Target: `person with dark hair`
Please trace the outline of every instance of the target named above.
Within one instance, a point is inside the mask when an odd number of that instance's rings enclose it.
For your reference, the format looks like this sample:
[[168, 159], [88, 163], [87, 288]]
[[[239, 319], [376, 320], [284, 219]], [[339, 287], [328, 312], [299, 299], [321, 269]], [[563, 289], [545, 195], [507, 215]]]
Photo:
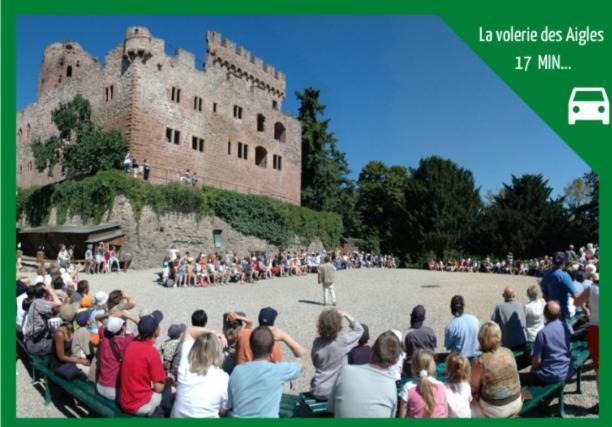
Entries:
[[546, 322], [545, 326], [537, 335], [533, 345], [531, 365], [531, 371], [527, 374], [521, 374], [521, 382], [523, 385], [538, 384], [550, 384], [566, 380], [572, 376], [574, 372], [570, 347], [570, 340], [571, 334], [562, 318], [562, 305], [555, 301], [549, 301], [546, 305], [544, 311]]
[[[253, 329], [252, 328], [253, 321], [245, 316], [241, 316], [236, 313], [230, 313], [230, 320], [239, 320], [245, 323], [245, 327], [240, 331], [236, 347], [236, 363], [241, 364], [254, 359], [250, 346], [250, 335]], [[278, 313], [273, 307], [266, 307], [261, 309], [258, 318], [259, 325], [268, 326], [274, 328], [275, 321]], [[278, 362], [283, 360], [282, 351], [279, 343], [275, 342], [269, 360], [271, 362]]]
[[[48, 318], [54, 309], [59, 308], [62, 304], [52, 288], [47, 284], [37, 283], [32, 290], [33, 299], [30, 305], [24, 322], [23, 331], [25, 345], [28, 352], [37, 355], [45, 355], [51, 353], [53, 341], [47, 322]], [[45, 298], [47, 295], [49, 299]]]
[[86, 295], [89, 294], [89, 284], [87, 280], [80, 280], [77, 285], [77, 289], [75, 293], [73, 293], [71, 297], [69, 302], [72, 304], [73, 303], [80, 302], [81, 298], [82, 298]]
[[404, 374], [411, 374], [411, 362], [412, 354], [418, 349], [424, 349], [434, 353], [437, 346], [437, 338], [432, 328], [424, 325], [424, 322], [426, 318], [426, 308], [422, 305], [416, 305], [411, 312], [410, 321], [410, 329], [406, 335], [404, 341], [406, 356], [404, 363], [403, 370]]
[[361, 365], [346, 365], [340, 371], [330, 394], [328, 404], [328, 410], [338, 418], [391, 418], [395, 417], [397, 405], [397, 391], [395, 378], [389, 374], [389, 368], [397, 362], [402, 351], [400, 342], [392, 331], [387, 331], [380, 335], [376, 340], [372, 348], [370, 363]]
[[543, 296], [546, 301], [558, 301], [560, 308], [560, 318], [566, 322], [571, 333], [573, 330], [570, 322], [569, 303], [569, 297], [576, 299], [579, 295], [574, 283], [568, 273], [564, 271], [566, 260], [565, 252], [556, 252], [553, 257], [553, 267], [543, 275], [540, 285], [542, 290]]
[[[358, 343], [364, 332], [362, 325], [349, 314], [339, 310], [331, 309], [322, 311], [318, 319], [317, 327], [319, 336], [313, 342], [311, 354], [311, 358], [315, 369], [315, 373], [311, 381], [310, 392], [316, 399], [327, 400], [340, 369], [348, 362], [347, 355]], [[343, 318], [349, 322], [350, 330], [341, 335]]]
[[66, 291], [65, 292], [66, 285], [62, 277], [58, 275], [54, 278], [52, 280], [51, 284], [54, 290], [54, 291], [58, 297], [62, 302], [63, 303], [68, 302], [68, 297]]
[[454, 317], [452, 321], [445, 327], [445, 336], [444, 347], [449, 351], [456, 352], [469, 359], [471, 359], [475, 356], [479, 346], [478, 340], [479, 326], [479, 321], [475, 316], [468, 314], [464, 314], [464, 310], [465, 304], [462, 295], [456, 295], [452, 297], [450, 305], [451, 312]]
[[367, 325], [361, 322], [361, 326], [363, 327], [364, 331], [360, 339], [359, 338], [358, 346], [353, 348], [348, 354], [348, 364], [355, 365], [360, 365], [369, 363], [371, 355], [372, 349], [367, 343], [370, 341], [369, 329]]
[[208, 321], [207, 313], [204, 310], [200, 309], [199, 310], [195, 310], [192, 314], [191, 319], [192, 326], [197, 327], [205, 327]]
[[169, 416], [172, 405], [171, 381], [167, 378], [159, 351], [155, 347], [155, 340], [160, 334], [159, 324], [163, 318], [163, 314], [157, 310], [149, 315], [141, 317], [138, 324], [138, 337], [127, 346], [120, 371], [119, 404], [123, 411], [130, 414], [145, 416], [150, 416], [162, 414]]
[[[230, 376], [228, 394], [228, 405], [232, 417], [265, 418], [278, 418], [284, 382], [297, 378], [304, 367], [303, 356], [306, 350], [285, 332], [278, 328], [272, 329], [264, 324], [253, 330], [250, 336], [250, 345], [253, 355], [253, 360], [236, 366]], [[275, 341], [282, 341], [288, 346], [295, 356], [295, 361], [271, 363], [269, 359]]]

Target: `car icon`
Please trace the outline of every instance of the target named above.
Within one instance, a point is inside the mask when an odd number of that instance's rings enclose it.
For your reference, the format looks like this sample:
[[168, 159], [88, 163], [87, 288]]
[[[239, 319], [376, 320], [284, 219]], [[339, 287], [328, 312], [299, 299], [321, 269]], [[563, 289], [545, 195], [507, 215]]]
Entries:
[[573, 125], [578, 121], [600, 121], [605, 125], [609, 125], [610, 116], [609, 111], [609, 101], [605, 89], [601, 87], [577, 87], [572, 90], [568, 106], [568, 121], [569, 125]]

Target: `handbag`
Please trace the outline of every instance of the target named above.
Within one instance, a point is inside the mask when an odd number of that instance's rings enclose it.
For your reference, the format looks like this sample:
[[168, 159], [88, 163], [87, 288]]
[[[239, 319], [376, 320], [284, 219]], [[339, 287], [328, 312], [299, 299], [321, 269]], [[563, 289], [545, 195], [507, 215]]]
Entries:
[[81, 375], [82, 371], [79, 369], [75, 363], [65, 363], [56, 368], [54, 372], [61, 377], [69, 381], [71, 381], [77, 378]]

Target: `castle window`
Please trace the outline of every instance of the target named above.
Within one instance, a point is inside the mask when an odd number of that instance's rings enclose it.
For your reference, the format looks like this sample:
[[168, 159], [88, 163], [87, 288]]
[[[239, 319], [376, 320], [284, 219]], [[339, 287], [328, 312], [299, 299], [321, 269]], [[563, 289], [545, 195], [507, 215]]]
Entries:
[[200, 138], [193, 136], [192, 139], [192, 149], [195, 150], [202, 152], [204, 151], [204, 140], [201, 138]]
[[265, 116], [262, 114], [258, 114], [257, 117], [257, 131], [262, 132], [264, 132], [265, 128]]
[[58, 78], [58, 83], [61, 83], [62, 81], [62, 76], [61, 74]]
[[23, 174], [22, 173], [22, 166], [23, 165], [19, 164], [19, 175]]
[[176, 102], [179, 103], [180, 103], [180, 99], [181, 89], [180, 89], [177, 87], [173, 86], [171, 92], [171, 100]]
[[108, 101], [113, 99], [114, 95], [114, 85], [110, 85], [105, 88], [105, 101], [108, 102]]
[[174, 130], [174, 144], [178, 145], [179, 143], [180, 145], [180, 131], [176, 130]]
[[171, 143], [172, 141], [173, 130], [170, 128], [166, 128], [166, 142]]
[[274, 110], [278, 110], [278, 102], [276, 100], [272, 100], [272, 107]]
[[28, 168], [29, 171], [32, 171], [33, 168], [32, 161], [29, 161]]
[[241, 159], [247, 160], [248, 158], [248, 146], [249, 145], [238, 142], [238, 158], [243, 158]]
[[228, 141], [228, 155], [231, 155], [231, 141]]
[[194, 99], [194, 107], [193, 105], [194, 110], [201, 111], [202, 111], [202, 98], [195, 96]]
[[267, 167], [267, 151], [264, 147], [260, 146], [257, 146], [255, 150], [255, 164], [260, 167], [265, 168]]
[[217, 103], [215, 102], [213, 102], [213, 112], [216, 113], [217, 111]]
[[26, 127], [26, 141], [29, 141], [31, 136], [31, 127], [29, 123], [28, 123]]
[[77, 60], [76, 62], [76, 66], [77, 68], [80, 67], [80, 61]]
[[23, 134], [23, 132], [21, 128], [19, 128], [18, 132], [17, 136], [18, 134], [18, 141], [21, 142], [22, 142]]
[[278, 155], [274, 155], [273, 158], [273, 169], [277, 170], [281, 170], [282, 168], [282, 157]]
[[238, 119], [242, 119], [242, 114], [243, 110], [242, 107], [238, 106], [239, 105], [234, 105], [233, 116]]
[[276, 122], [275, 124], [274, 131], [274, 139], [279, 141], [282, 142], [286, 142], [286, 129], [284, 125], [280, 122]]
[[72, 66], [68, 66], [67, 68], [66, 75], [67, 77], [71, 77], [72, 75]]

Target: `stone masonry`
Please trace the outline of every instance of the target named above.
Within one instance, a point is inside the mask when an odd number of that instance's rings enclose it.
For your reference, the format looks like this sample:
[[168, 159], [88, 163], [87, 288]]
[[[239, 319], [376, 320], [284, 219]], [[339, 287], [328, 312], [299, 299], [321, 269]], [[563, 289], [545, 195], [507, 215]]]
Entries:
[[79, 93], [92, 104], [93, 120], [103, 128], [119, 130], [129, 142], [131, 155], [140, 166], [145, 159], [151, 167], [150, 181], [159, 184], [177, 180], [184, 171], [196, 172], [200, 183], [211, 186], [246, 193], [267, 195], [294, 204], [300, 204], [301, 168], [301, 126], [298, 120], [282, 112], [282, 103], [286, 94], [285, 75], [216, 32], [206, 33], [207, 49], [203, 70], [196, 68], [194, 54], [179, 48], [173, 57], [165, 55], [164, 40], [153, 37], [146, 27], [129, 27], [124, 41], [107, 53], [102, 65], [75, 42], [53, 43], [45, 49], [38, 85], [38, 99], [17, 114], [17, 182], [20, 187], [47, 184], [61, 179], [61, 171], [55, 170], [51, 179], [45, 171], [37, 173], [30, 148], [31, 142], [58, 134], [50, 115], [60, 102], [68, 102]]

